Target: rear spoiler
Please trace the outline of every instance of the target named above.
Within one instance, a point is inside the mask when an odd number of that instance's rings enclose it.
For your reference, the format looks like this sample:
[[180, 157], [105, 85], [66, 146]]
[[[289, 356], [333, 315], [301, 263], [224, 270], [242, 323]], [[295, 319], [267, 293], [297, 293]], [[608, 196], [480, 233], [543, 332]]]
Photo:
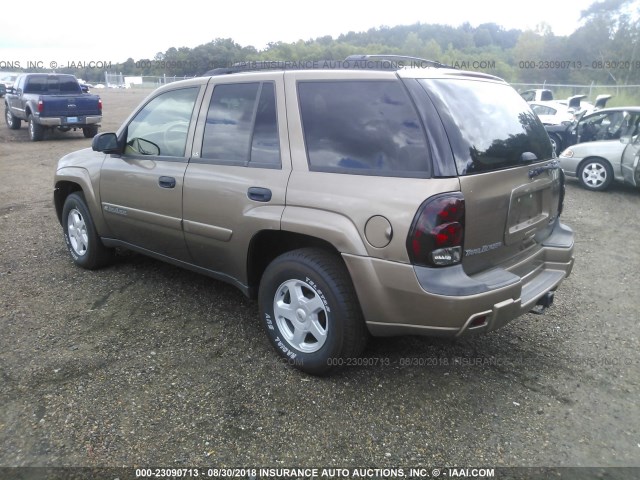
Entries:
[[568, 106], [569, 108], [573, 108], [575, 110], [579, 110], [580, 106], [581, 100], [587, 97], [587, 95], [583, 94], [581, 95], [575, 95], [568, 98]]
[[596, 110], [601, 109], [605, 107], [607, 102], [611, 97], [612, 99], [612, 95], [602, 94], [604, 95], [597, 95], [594, 107]]

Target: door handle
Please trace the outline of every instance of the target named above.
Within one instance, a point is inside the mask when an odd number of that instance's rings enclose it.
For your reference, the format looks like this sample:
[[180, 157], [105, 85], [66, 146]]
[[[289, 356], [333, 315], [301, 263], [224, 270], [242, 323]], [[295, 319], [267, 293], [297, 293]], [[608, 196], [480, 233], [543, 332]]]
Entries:
[[250, 187], [247, 194], [249, 199], [260, 202], [269, 202], [272, 197], [272, 193], [270, 189], [259, 187]]
[[174, 188], [176, 185], [176, 179], [173, 177], [166, 176], [162, 176], [160, 177], [159, 178], [158, 183], [161, 188]]

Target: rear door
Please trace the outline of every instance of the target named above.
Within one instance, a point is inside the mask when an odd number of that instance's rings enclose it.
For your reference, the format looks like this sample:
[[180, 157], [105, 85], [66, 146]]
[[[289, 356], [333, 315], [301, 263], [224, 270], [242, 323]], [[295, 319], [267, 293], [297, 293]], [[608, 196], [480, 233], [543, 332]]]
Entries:
[[493, 267], [516, 257], [524, 251], [535, 247], [550, 234], [554, 222], [558, 216], [562, 185], [561, 173], [552, 157], [552, 150], [548, 135], [539, 119], [511, 87], [501, 82], [486, 80], [457, 79], [418, 80], [440, 112], [452, 148], [461, 189], [465, 199], [465, 237], [463, 265], [467, 274], [473, 274]]
[[214, 77], [210, 80], [198, 123], [192, 156], [184, 179], [184, 232], [187, 246], [195, 264], [246, 284], [246, 257], [251, 241], [256, 233], [262, 230], [279, 229], [281, 216], [284, 209], [286, 188], [291, 168], [284, 101], [283, 73], [266, 72], [252, 75], [235, 74], [231, 83], [228, 76]]

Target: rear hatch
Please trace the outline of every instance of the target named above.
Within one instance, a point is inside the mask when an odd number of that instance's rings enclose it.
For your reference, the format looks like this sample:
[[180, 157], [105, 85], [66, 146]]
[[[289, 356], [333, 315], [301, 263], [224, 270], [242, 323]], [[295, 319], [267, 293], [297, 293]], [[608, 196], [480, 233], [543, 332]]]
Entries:
[[101, 115], [101, 112], [98, 105], [98, 97], [93, 95], [49, 95], [41, 96], [40, 99], [43, 103], [43, 107], [40, 113], [41, 117], [78, 117], [90, 115]]
[[552, 149], [549, 138], [542, 124], [523, 99], [506, 83], [495, 80], [452, 75], [452, 78], [424, 79], [418, 80], [437, 110], [444, 125], [452, 151], [456, 170], [465, 202], [465, 219], [463, 269], [470, 275], [507, 263], [515, 263], [521, 257], [528, 257], [550, 233], [560, 212], [563, 187], [562, 173], [552, 156]]

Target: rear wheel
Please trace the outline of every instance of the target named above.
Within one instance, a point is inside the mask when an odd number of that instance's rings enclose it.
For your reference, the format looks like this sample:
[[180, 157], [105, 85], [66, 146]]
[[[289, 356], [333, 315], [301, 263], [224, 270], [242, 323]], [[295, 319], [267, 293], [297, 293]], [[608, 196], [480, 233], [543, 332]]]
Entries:
[[347, 360], [359, 356], [366, 344], [367, 332], [356, 294], [346, 267], [337, 255], [318, 249], [307, 248], [292, 251], [279, 256], [266, 268], [260, 284], [259, 297], [260, 314], [269, 339], [279, 354], [288, 363], [305, 372], [317, 375], [325, 374], [337, 366], [347, 364]]
[[96, 269], [109, 264], [113, 256], [113, 251], [102, 244], [96, 230], [91, 216], [82, 193], [78, 192], [68, 196], [63, 206], [62, 217], [63, 229], [66, 246], [74, 262], [79, 266], [88, 269]]
[[583, 187], [590, 190], [600, 191], [605, 190], [609, 186], [613, 179], [613, 172], [609, 163], [604, 160], [595, 158], [586, 160], [579, 169], [578, 178]]
[[5, 118], [7, 125], [10, 129], [15, 130], [19, 129], [21, 125], [21, 120], [17, 117], [12, 114], [8, 106], [6, 104]]
[[82, 128], [84, 137], [87, 138], [93, 138], [98, 132], [98, 127], [96, 126], [88, 126]]
[[39, 141], [43, 139], [44, 135], [44, 128], [39, 124], [35, 122], [33, 115], [30, 115], [28, 120], [29, 132], [29, 136], [31, 141]]

